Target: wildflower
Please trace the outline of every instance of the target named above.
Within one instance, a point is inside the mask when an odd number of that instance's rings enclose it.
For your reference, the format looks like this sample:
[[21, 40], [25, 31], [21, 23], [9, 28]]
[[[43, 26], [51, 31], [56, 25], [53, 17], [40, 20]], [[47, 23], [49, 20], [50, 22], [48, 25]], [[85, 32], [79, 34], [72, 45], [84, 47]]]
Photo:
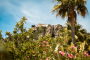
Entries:
[[41, 58], [40, 60], [42, 60]]
[[59, 51], [60, 54], [62, 51]]
[[83, 53], [85, 54], [83, 55], [88, 56], [88, 53], [86, 52]]
[[61, 51], [58, 52], [63, 56], [65, 55], [65, 53]]
[[46, 41], [43, 41], [44, 44]]
[[68, 54], [69, 59], [70, 58], [73, 58], [73, 54]]
[[43, 51], [43, 53], [46, 53], [46, 51]]
[[88, 53], [84, 52], [85, 55]]
[[28, 56], [27, 56], [28, 58], [30, 57]]
[[45, 43], [48, 44], [48, 42]]
[[73, 54], [71, 54], [71, 57], [73, 57]]
[[69, 48], [73, 49], [76, 47], [72, 46]]
[[35, 53], [35, 51], [32, 52]]
[[50, 46], [48, 45], [47, 45], [48, 47]]
[[45, 59], [48, 60], [48, 58]]
[[66, 41], [68, 42], [67, 38]]
[[88, 56], [88, 53], [85, 55]]
[[63, 52], [62, 55], [63, 56], [66, 54]]
[[39, 47], [41, 46], [40, 44]]

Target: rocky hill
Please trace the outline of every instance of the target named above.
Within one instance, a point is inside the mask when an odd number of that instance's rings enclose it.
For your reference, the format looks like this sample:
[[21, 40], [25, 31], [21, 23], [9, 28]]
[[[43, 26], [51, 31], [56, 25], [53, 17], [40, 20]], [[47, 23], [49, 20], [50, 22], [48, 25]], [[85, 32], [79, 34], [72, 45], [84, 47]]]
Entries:
[[46, 35], [51, 34], [53, 36], [51, 37], [57, 38], [59, 36], [58, 32], [61, 28], [62, 29], [66, 27], [59, 24], [55, 25], [45, 24], [40, 24], [40, 22], [37, 26], [33, 25], [32, 26], [33, 31], [34, 30], [33, 34], [34, 32], [36, 35], [37, 31], [39, 33], [38, 38], [40, 36], [44, 37]]

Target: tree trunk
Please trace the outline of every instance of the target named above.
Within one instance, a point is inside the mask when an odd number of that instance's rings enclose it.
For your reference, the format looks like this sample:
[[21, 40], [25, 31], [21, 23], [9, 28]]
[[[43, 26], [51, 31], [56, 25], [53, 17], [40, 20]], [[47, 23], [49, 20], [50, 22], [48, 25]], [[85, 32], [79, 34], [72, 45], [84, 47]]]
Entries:
[[72, 18], [71, 22], [71, 26], [72, 38], [72, 42], [74, 45], [75, 47], [75, 30], [74, 19]]

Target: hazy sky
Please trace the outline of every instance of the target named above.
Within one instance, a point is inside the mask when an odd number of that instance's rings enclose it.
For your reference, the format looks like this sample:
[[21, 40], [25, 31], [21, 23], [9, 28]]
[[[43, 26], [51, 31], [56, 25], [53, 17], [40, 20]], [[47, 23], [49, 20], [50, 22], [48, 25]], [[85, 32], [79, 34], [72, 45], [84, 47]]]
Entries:
[[[56, 14], [55, 16], [56, 12], [55, 14], [52, 14], [52, 9], [56, 3], [53, 3], [52, 0], [0, 0], [0, 30], [2, 30], [2, 34], [4, 38], [5, 37], [5, 33], [6, 31], [11, 32], [13, 31], [15, 26], [16, 22], [21, 21], [19, 20], [23, 17], [21, 16], [27, 16], [25, 17], [29, 20], [25, 21], [28, 23], [26, 24], [25, 25], [25, 26], [27, 29], [31, 27], [31, 25], [37, 25], [39, 23], [47, 24], [56, 25], [58, 24], [65, 25], [67, 19], [65, 19], [67, 18], [63, 19], [60, 17], [56, 18]], [[81, 28], [84, 28], [88, 31], [86, 32], [90, 32], [90, 26], [89, 28], [90, 24], [90, 14], [88, 15], [84, 18], [79, 15], [77, 18], [78, 23], [82, 25], [83, 27]], [[86, 5], [89, 12], [90, 12], [90, 0], [87, 0], [87, 5]]]

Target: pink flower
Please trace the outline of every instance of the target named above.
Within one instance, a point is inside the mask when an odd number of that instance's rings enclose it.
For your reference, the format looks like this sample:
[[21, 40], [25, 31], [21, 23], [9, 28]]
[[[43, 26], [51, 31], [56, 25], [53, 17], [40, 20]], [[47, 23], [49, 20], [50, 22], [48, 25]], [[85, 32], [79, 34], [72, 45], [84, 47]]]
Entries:
[[35, 53], [35, 51], [32, 52]]
[[27, 56], [28, 58], [30, 57], [28, 56]]
[[47, 45], [48, 47], [50, 46], [48, 45]]
[[62, 51], [59, 51], [60, 54]]
[[45, 59], [48, 60], [48, 58]]
[[70, 54], [67, 55], [70, 56]]
[[66, 54], [63, 52], [62, 55], [63, 56]]
[[68, 54], [69, 59], [70, 58], [73, 58], [73, 54]]
[[84, 52], [85, 55], [88, 53]]
[[61, 51], [58, 52], [63, 56], [65, 55], [65, 53]]
[[85, 55], [88, 56], [88, 53]]
[[46, 51], [43, 51], [43, 53], [46, 53]]
[[85, 54], [83, 55], [88, 56], [88, 53], [86, 52], [83, 53]]
[[68, 42], [67, 38], [66, 41]]
[[49, 44], [47, 41], [46, 44]]
[[73, 54], [71, 54], [71, 57], [73, 57]]
[[74, 49], [76, 47], [72, 46], [69, 48], [73, 49], [72, 48]]
[[60, 45], [60, 44], [59, 43], [59, 45]]
[[41, 46], [40, 44], [39, 47]]
[[43, 41], [44, 44], [46, 41]]
[[43, 46], [45, 46], [44, 44]]
[[42, 60], [41, 58], [40, 60]]

